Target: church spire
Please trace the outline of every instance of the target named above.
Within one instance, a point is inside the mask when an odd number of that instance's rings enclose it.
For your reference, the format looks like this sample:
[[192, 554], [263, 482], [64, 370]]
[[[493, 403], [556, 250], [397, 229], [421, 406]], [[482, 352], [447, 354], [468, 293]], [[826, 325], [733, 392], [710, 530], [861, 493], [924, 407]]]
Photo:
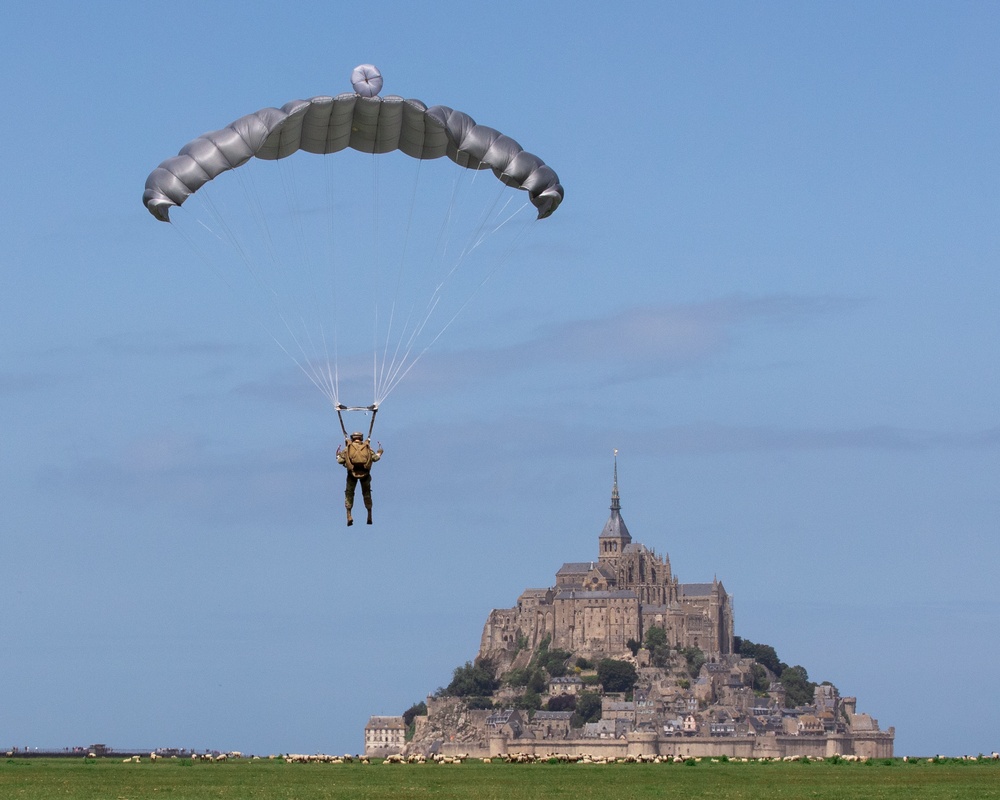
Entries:
[[618, 486], [617, 463], [617, 448], [614, 452], [614, 461], [613, 484], [611, 497], [610, 516], [599, 537], [599, 544], [600, 562], [607, 564], [616, 564], [626, 546], [632, 542], [631, 536], [620, 514], [621, 507]]
[[614, 449], [614, 474], [610, 508], [612, 512], [620, 512], [620, 500], [618, 487], [617, 464], [617, 456], [618, 450]]

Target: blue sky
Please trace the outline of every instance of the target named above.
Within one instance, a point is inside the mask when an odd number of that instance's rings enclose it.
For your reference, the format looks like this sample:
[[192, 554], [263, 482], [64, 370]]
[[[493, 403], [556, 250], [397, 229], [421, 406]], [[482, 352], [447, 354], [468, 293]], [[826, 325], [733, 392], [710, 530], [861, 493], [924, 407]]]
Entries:
[[[859, 709], [896, 728], [899, 755], [995, 750], [997, 598], [1000, 441], [998, 169], [1000, 9], [992, 3], [792, 3], [648, 4], [506, 3], [505, 8], [388, 3], [360, 14], [331, 3], [292, 2], [281, 8], [231, 3], [19, 5], [0, 28], [0, 83], [8, 112], [7, 198], [0, 220], [0, 470], [1, 746], [171, 746], [269, 752], [358, 752], [367, 715], [398, 713], [449, 681], [453, 668], [474, 657], [489, 609], [512, 606], [523, 588], [551, 585], [561, 563], [593, 558], [610, 499], [613, 449], [618, 448], [623, 515], [635, 539], [668, 555], [682, 583], [721, 579], [735, 598], [737, 634], [774, 645], [782, 659], [858, 698]], [[344, 528], [336, 415], [265, 332], [253, 325], [178, 233], [154, 220], [139, 203], [147, 173], [191, 138], [264, 106], [348, 90], [352, 67], [376, 63], [390, 93], [451, 106], [511, 135], [558, 170], [566, 202], [522, 244], [382, 408], [376, 432], [387, 452], [375, 469], [376, 525]]]

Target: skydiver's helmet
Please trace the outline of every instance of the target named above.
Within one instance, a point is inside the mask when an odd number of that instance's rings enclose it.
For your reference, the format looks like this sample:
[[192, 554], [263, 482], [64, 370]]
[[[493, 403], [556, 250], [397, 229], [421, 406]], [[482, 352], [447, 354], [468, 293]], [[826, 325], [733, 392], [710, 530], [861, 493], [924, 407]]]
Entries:
[[355, 431], [351, 434], [350, 439], [353, 441], [363, 441], [363, 433]]

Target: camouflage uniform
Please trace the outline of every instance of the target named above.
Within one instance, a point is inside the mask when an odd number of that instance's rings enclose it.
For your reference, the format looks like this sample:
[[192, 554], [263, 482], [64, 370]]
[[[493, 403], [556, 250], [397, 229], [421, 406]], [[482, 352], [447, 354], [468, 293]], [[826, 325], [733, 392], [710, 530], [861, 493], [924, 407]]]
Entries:
[[[361, 434], [356, 433], [342, 450], [338, 450], [337, 461], [347, 469], [347, 476], [345, 494], [345, 505], [349, 526], [353, 522], [351, 513], [357, 485], [360, 481], [364, 505], [368, 512], [368, 523], [371, 524], [371, 512], [372, 506], [370, 469], [372, 464], [380, 459], [383, 451], [380, 447], [376, 452], [371, 449], [369, 441], [361, 441]], [[363, 464], [352, 464], [348, 459], [348, 455], [351, 444], [360, 442], [366, 451]]]

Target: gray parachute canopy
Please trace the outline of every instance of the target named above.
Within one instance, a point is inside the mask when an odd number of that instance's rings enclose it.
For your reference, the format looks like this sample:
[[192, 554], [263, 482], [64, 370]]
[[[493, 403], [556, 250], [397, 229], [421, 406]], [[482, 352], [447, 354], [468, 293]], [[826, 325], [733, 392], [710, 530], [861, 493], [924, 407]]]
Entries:
[[398, 150], [416, 159], [432, 159], [446, 156], [457, 164], [470, 169], [492, 169], [497, 178], [509, 186], [526, 190], [541, 219], [553, 214], [565, 194], [555, 172], [538, 157], [523, 150], [516, 141], [491, 128], [479, 125], [468, 115], [444, 106], [428, 107], [418, 100], [347, 93], [335, 97], [323, 96], [289, 102], [280, 108], [266, 108], [241, 118], [222, 129], [204, 134], [183, 147], [178, 155], [162, 162], [146, 179], [143, 204], [159, 220], [169, 222], [169, 208], [179, 205], [206, 183], [226, 171], [239, 167], [253, 157], [269, 160], [284, 158], [300, 150], [320, 154], [335, 153], [348, 147], [365, 153], [383, 153]]

